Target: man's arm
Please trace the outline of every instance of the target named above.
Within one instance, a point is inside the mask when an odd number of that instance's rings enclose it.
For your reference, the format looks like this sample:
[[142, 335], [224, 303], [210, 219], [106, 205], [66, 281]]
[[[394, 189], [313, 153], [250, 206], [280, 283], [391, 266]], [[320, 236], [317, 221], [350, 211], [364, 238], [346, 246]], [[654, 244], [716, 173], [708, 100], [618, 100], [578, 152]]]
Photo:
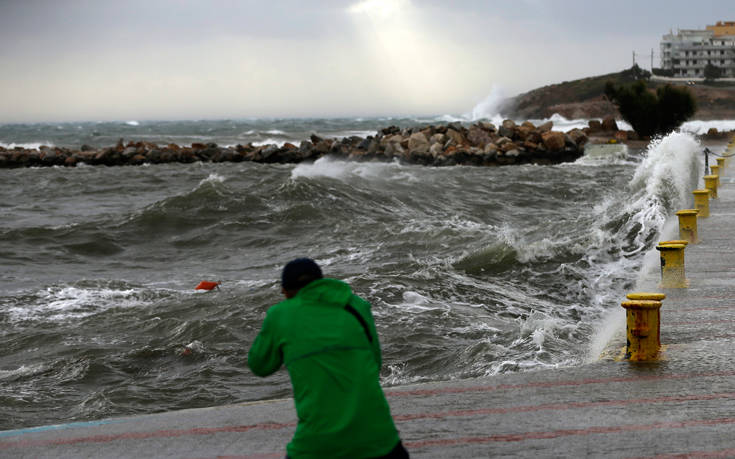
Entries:
[[264, 320], [262, 328], [251, 347], [248, 356], [248, 365], [255, 375], [262, 376], [267, 376], [273, 373], [279, 369], [283, 362], [283, 355], [275, 334], [274, 320], [271, 314], [268, 314]]

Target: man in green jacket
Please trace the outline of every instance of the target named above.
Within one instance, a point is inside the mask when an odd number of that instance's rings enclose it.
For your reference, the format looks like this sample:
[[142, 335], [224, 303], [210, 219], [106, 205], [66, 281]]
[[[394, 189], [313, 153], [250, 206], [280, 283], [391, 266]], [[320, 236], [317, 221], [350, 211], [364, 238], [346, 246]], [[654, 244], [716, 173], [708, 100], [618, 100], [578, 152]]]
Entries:
[[379, 382], [381, 351], [369, 303], [352, 292], [348, 284], [335, 279], [324, 278], [318, 265], [312, 259], [300, 258], [290, 262], [283, 269], [281, 283], [286, 300], [271, 307], [249, 352], [248, 365], [257, 376], [268, 376], [285, 364], [291, 378], [298, 421], [296, 431], [286, 450], [289, 458], [407, 458], [408, 454], [401, 443], [390, 413], [389, 407]]

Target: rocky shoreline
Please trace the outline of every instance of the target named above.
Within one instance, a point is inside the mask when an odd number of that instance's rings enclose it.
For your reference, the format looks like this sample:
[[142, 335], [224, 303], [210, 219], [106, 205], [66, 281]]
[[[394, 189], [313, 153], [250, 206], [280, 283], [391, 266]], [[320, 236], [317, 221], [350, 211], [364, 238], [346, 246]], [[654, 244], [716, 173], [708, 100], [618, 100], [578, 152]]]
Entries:
[[147, 142], [125, 142], [121, 139], [115, 146], [97, 149], [84, 145], [77, 149], [42, 146], [37, 149], [14, 148], [8, 149], [0, 148], [0, 168], [94, 165], [115, 166], [170, 163], [223, 162], [295, 163], [315, 160], [324, 156], [360, 161], [389, 161], [398, 160], [406, 163], [436, 166], [466, 165], [491, 166], [533, 163], [538, 164], [553, 164], [574, 161], [583, 155], [585, 146], [591, 135], [617, 139], [618, 141], [635, 140], [635, 134], [629, 131], [619, 131], [614, 119], [608, 118], [600, 122], [593, 119], [585, 129], [573, 129], [567, 132], [552, 131], [553, 125], [550, 121], [537, 126], [527, 121], [521, 124], [506, 119], [499, 127], [489, 122], [480, 122], [467, 126], [457, 123], [436, 126], [432, 125], [402, 129], [392, 126], [379, 130], [375, 136], [362, 137], [324, 138], [314, 135], [297, 146], [288, 142], [282, 146], [273, 144], [255, 146], [251, 144], [223, 148], [215, 144], [192, 143], [190, 147], [171, 144], [162, 146]]

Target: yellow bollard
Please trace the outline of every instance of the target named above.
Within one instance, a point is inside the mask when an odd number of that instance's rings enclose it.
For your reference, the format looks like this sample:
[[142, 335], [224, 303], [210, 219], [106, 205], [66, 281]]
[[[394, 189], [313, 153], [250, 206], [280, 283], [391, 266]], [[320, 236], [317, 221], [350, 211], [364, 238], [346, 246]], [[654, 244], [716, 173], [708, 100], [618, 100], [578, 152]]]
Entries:
[[679, 234], [681, 239], [693, 244], [699, 243], [697, 229], [697, 220], [698, 210], [694, 209], [687, 209], [675, 212], [679, 220]]
[[661, 245], [665, 245], [680, 244], [685, 246], [686, 247], [687, 246], [689, 242], [685, 240], [671, 240], [667, 241], [661, 241], [657, 244], [660, 246]]
[[668, 243], [661, 243], [655, 248], [660, 252], [661, 272], [661, 288], [688, 288], [688, 282], [685, 276], [684, 255], [685, 244], [672, 243], [669, 240]]
[[717, 176], [717, 186], [718, 188], [721, 186], [719, 170], [719, 165], [713, 165], [711, 166], [710, 167], [711, 172], [710, 176], [711, 175]]
[[[631, 361], [650, 361], [658, 359], [661, 345], [660, 340], [660, 309], [662, 305], [661, 299], [666, 297], [662, 294], [648, 294], [642, 293], [628, 295], [629, 300], [622, 302], [621, 306], [626, 310], [626, 333], [627, 337], [625, 358]], [[638, 299], [640, 298], [656, 298], [654, 299]]]
[[703, 177], [706, 189], [710, 191], [710, 195], [711, 199], [717, 199], [717, 182], [718, 176], [711, 175], [707, 175]]
[[723, 177], [724, 173], [726, 158], [722, 157], [717, 157], [716, 160], [719, 167], [718, 172], [719, 170], [719, 175]]
[[705, 189], [703, 190], [693, 190], [694, 197], [694, 201], [695, 207], [699, 212], [697, 216], [700, 218], [705, 218], [709, 217], [709, 197], [710, 191]]

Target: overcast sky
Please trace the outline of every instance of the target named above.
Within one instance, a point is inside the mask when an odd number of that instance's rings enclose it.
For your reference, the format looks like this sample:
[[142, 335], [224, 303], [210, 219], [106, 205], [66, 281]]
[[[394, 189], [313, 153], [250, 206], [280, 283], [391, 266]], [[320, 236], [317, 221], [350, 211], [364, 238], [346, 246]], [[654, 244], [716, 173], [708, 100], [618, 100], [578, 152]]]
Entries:
[[114, 0], [0, 0], [0, 123], [17, 122], [91, 120], [200, 119], [259, 117], [430, 115], [466, 113], [493, 92], [509, 96], [547, 84], [622, 70], [631, 66], [633, 50], [639, 53], [639, 65], [649, 69], [651, 48], [657, 53], [661, 35], [678, 28], [702, 28], [719, 20], [735, 20], [733, 0], [485, 0]]

